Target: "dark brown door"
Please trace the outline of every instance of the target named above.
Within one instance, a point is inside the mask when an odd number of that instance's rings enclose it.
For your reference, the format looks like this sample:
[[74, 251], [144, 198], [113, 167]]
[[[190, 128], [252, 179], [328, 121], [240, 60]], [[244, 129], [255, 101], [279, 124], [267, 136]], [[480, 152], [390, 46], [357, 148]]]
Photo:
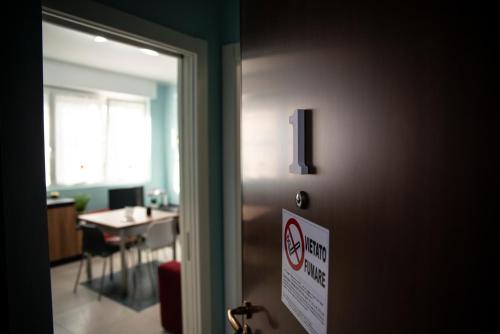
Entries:
[[[483, 130], [488, 118], [482, 83], [486, 67], [478, 22], [474, 13], [461, 8], [420, 3], [414, 7], [403, 1], [383, 5], [379, 2], [244, 0], [241, 7], [242, 88], [243, 262], [243, 298], [267, 310], [256, 314], [247, 322], [255, 333], [306, 333], [304, 329], [281, 301], [281, 253], [282, 209], [288, 210], [330, 230], [328, 314], [328, 333], [445, 333], [471, 325], [478, 271], [476, 264], [481, 248], [480, 194]], [[315, 170], [310, 176], [289, 173], [292, 156], [292, 128], [288, 120], [295, 109], [312, 109], [306, 132], [306, 148]], [[309, 194], [309, 206], [304, 210], [295, 205], [295, 194], [301, 190]]]

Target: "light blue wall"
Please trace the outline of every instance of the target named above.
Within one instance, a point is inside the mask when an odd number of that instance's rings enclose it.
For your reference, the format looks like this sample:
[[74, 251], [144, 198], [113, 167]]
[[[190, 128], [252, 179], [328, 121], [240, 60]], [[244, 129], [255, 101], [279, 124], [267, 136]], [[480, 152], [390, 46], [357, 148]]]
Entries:
[[[178, 133], [177, 86], [173, 85], [158, 84], [157, 89], [157, 99], [151, 101], [152, 133], [152, 181], [145, 185], [145, 189], [158, 188], [164, 188], [167, 192], [167, 199], [170, 204], [179, 204], [179, 194], [174, 191], [174, 169], [178, 166], [178, 162], [175, 158], [175, 154], [178, 150], [178, 141], [172, 142], [172, 132]], [[176, 145], [175, 150], [173, 145]]]
[[179, 204], [179, 180], [178, 175], [179, 171], [178, 148], [179, 148], [178, 137], [178, 124], [177, 101], [177, 86], [170, 86], [165, 88], [169, 99], [166, 100], [166, 111], [164, 123], [165, 124], [165, 128], [163, 140], [165, 145], [164, 151], [167, 183], [166, 184], [166, 189], [169, 203], [174, 204]]
[[220, 28], [221, 30], [221, 44], [226, 45], [224, 44], [236, 43], [240, 42], [240, 0], [222, 0], [222, 24]]
[[[152, 122], [151, 132], [152, 136], [151, 158], [151, 178], [150, 182], [143, 184], [92, 186], [65, 187], [59, 186], [49, 186], [46, 191], [58, 191], [62, 197], [72, 197], [79, 194], [87, 194], [91, 198], [87, 206], [86, 211], [90, 211], [108, 208], [108, 189], [115, 188], [143, 185], [146, 192], [153, 188], [172, 189], [171, 183], [171, 174], [169, 171], [174, 169], [168, 164], [175, 163], [173, 159], [167, 158], [167, 154], [173, 149], [166, 149], [171, 146], [167, 139], [167, 134], [173, 128], [177, 127], [176, 91], [176, 86], [162, 84], [158, 84], [156, 98], [150, 101], [151, 120]], [[169, 195], [169, 203], [178, 204], [178, 196]], [[146, 195], [144, 200], [148, 201]]]

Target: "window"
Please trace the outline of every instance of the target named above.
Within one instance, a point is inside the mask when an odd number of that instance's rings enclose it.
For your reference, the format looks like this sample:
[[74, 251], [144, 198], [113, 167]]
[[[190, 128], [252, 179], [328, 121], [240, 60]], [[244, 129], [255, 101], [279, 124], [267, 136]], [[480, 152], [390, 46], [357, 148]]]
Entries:
[[76, 92], [57, 89], [46, 89], [45, 99], [46, 113], [46, 165], [48, 185], [120, 184], [143, 182], [150, 178], [150, 154], [151, 150], [150, 119], [148, 100], [132, 101], [112, 99], [90, 93]]
[[128, 102], [113, 100], [108, 101], [108, 115], [109, 119], [108, 126], [106, 175], [108, 182], [121, 183], [125, 183], [130, 180], [144, 181], [146, 174], [148, 176], [150, 156], [150, 120], [144, 103], [136, 102]]

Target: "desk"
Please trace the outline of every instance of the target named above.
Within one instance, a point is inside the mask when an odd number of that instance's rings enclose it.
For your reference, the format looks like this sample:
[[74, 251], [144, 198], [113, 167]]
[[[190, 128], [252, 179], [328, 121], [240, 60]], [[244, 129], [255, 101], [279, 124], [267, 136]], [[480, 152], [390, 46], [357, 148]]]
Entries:
[[79, 215], [78, 219], [85, 222], [98, 226], [102, 231], [120, 236], [120, 248], [122, 272], [122, 284], [123, 292], [127, 294], [128, 280], [128, 270], [126, 261], [125, 246], [127, 237], [140, 235], [146, 232], [148, 225], [154, 222], [178, 218], [178, 213], [158, 210], [152, 210], [151, 216], [146, 216], [146, 208], [142, 207], [134, 207], [133, 218], [128, 221], [125, 216], [125, 209], [119, 209], [102, 212]]

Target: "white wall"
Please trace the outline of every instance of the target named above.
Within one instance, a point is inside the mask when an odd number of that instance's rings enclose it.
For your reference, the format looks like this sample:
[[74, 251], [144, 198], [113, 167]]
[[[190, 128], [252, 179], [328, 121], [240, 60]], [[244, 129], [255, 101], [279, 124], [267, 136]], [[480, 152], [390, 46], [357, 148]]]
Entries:
[[43, 74], [44, 85], [76, 89], [89, 90], [96, 90], [126, 94], [148, 97], [152, 99], [156, 98], [156, 91], [157, 83], [154, 81], [113, 72], [106, 71], [45, 58], [43, 60]]

